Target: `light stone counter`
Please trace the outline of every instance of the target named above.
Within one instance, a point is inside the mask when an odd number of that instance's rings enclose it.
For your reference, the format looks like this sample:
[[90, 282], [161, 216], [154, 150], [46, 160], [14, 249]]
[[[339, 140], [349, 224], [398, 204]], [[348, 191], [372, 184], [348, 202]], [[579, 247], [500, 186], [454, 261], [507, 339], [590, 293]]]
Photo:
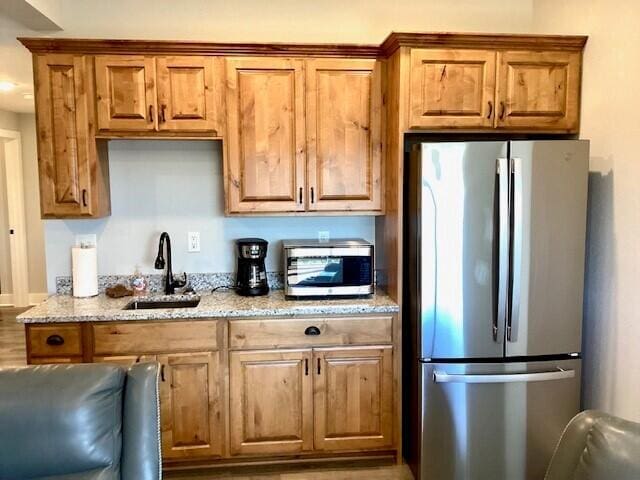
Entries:
[[[377, 293], [368, 298], [352, 299], [286, 300], [282, 290], [276, 290], [263, 297], [242, 297], [231, 291], [209, 293], [194, 295], [201, 298], [199, 306], [191, 308], [185, 308], [134, 310], [122, 310], [133, 298], [112, 299], [102, 294], [92, 298], [80, 299], [65, 295], [55, 295], [17, 317], [18, 321], [24, 323], [131, 321], [212, 318], [265, 317], [271, 316], [290, 317], [305, 315], [337, 315], [395, 313], [399, 311], [399, 306], [384, 293]], [[179, 295], [170, 297], [154, 295], [145, 299], [166, 299], [185, 298]]]

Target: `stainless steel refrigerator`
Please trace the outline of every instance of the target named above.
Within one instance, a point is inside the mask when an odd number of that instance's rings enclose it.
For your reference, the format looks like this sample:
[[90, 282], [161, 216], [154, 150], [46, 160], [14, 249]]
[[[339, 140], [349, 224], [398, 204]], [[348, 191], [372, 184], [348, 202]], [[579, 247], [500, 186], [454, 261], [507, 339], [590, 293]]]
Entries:
[[581, 336], [588, 172], [588, 141], [546, 140], [542, 141], [495, 141], [422, 143], [414, 145], [406, 163], [405, 218], [404, 310], [403, 345], [404, 353], [405, 457], [418, 480], [541, 480], [563, 428], [580, 409]]

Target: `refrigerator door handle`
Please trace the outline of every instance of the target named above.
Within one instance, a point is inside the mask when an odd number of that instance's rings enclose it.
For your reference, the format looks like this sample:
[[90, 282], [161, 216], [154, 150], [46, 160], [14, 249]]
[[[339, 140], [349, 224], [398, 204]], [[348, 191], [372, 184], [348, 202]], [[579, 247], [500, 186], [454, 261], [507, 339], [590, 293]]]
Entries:
[[575, 370], [572, 369], [568, 370], [557, 368], [557, 370], [531, 373], [491, 374], [450, 374], [439, 371], [434, 371], [433, 380], [436, 383], [461, 383], [469, 384], [502, 383], [531, 382], [559, 380], [573, 378], [575, 377]]
[[498, 158], [496, 162], [497, 168], [499, 186], [498, 199], [498, 246], [498, 286], [497, 299], [498, 303], [493, 325], [493, 338], [495, 342], [502, 343], [504, 336], [504, 327], [507, 320], [508, 312], [509, 266], [510, 233], [509, 190], [509, 160], [506, 158]]
[[515, 156], [512, 160], [512, 173], [513, 202], [512, 206], [513, 212], [512, 254], [511, 285], [511, 301], [507, 323], [507, 341], [512, 342], [516, 342], [518, 337], [518, 333], [521, 293], [521, 273], [520, 269], [523, 260], [522, 255], [523, 229], [523, 190], [522, 159]]

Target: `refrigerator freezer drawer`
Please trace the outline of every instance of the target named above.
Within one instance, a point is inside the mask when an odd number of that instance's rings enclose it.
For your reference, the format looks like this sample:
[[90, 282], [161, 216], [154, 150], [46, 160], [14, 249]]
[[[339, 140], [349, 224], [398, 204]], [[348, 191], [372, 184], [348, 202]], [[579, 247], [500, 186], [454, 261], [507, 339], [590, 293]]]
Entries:
[[422, 364], [422, 439], [420, 464], [416, 476], [422, 480], [539, 480], [543, 478], [554, 449], [565, 426], [579, 410], [581, 361], [571, 360], [517, 363]]

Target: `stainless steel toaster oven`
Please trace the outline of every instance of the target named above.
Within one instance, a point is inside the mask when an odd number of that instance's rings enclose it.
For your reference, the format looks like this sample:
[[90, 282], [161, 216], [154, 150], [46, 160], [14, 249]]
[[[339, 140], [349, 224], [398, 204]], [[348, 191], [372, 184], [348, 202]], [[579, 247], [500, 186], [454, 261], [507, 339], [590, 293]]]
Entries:
[[283, 242], [284, 254], [284, 289], [286, 297], [329, 297], [362, 296], [372, 294], [374, 290], [374, 245], [362, 239], [336, 239], [328, 242], [320, 242], [316, 240], [289, 240]]

